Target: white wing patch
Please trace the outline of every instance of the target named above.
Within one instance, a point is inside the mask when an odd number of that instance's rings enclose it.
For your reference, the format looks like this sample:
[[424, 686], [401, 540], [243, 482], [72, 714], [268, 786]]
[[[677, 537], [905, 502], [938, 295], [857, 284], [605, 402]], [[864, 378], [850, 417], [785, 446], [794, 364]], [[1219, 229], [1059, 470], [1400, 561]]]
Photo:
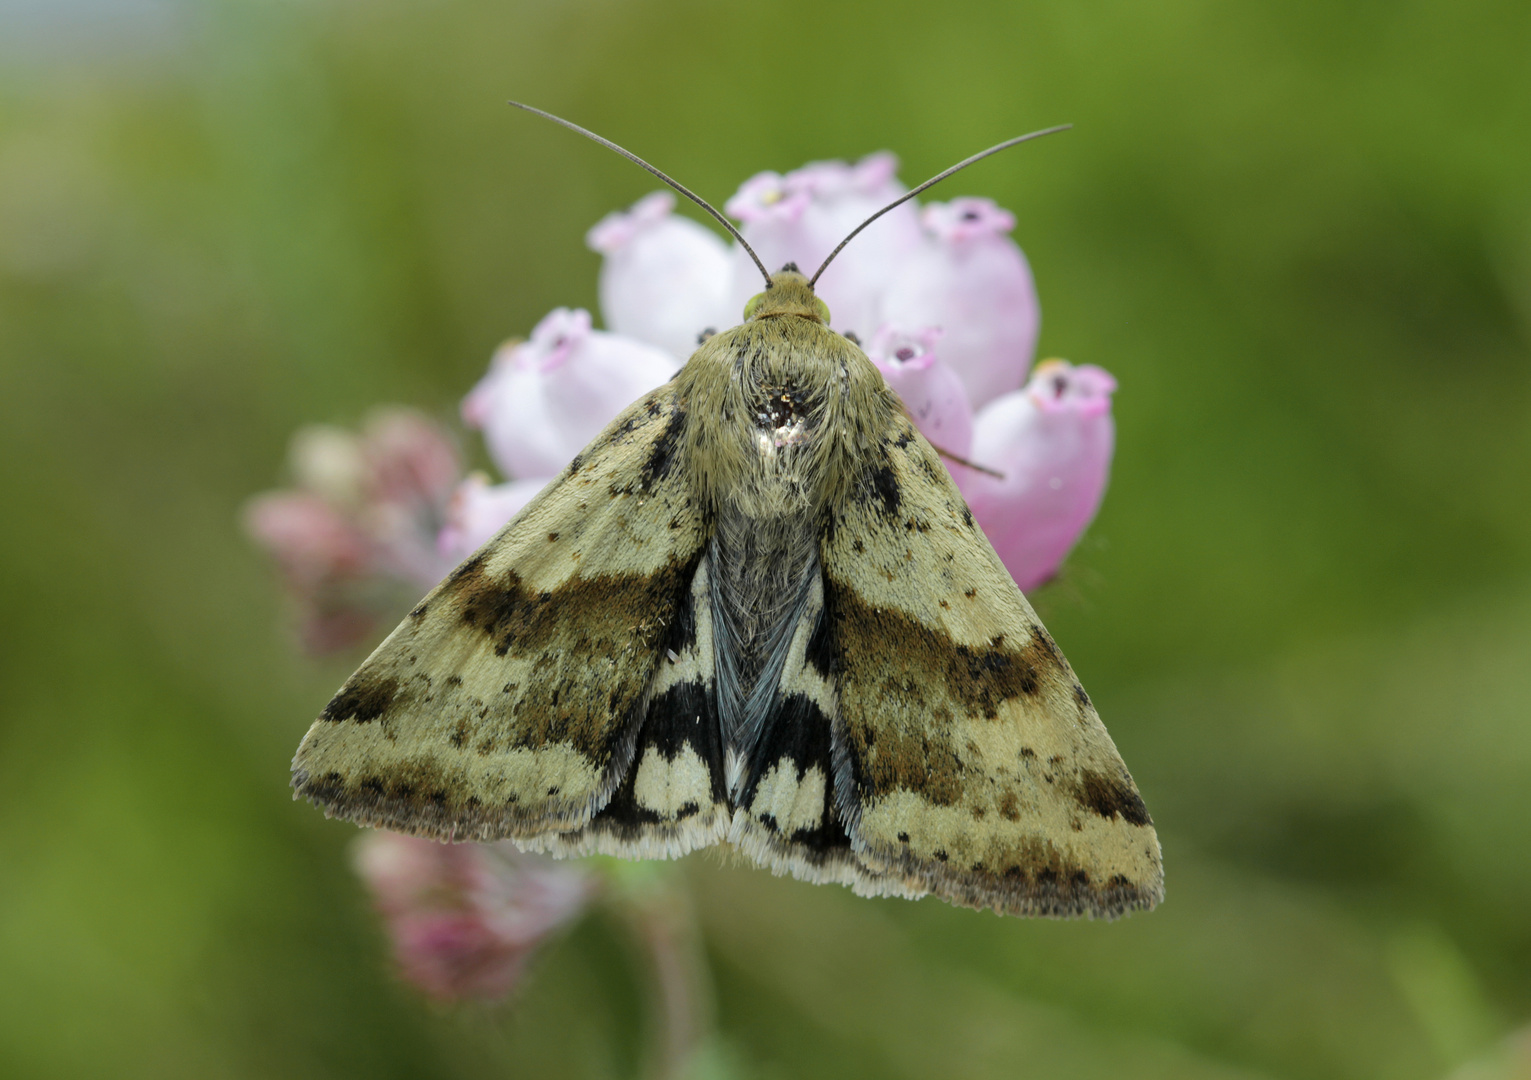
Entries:
[[801, 772], [797, 762], [789, 757], [783, 757], [776, 762], [759, 782], [748, 814], [758, 819], [771, 818], [784, 837], [800, 831], [811, 831], [822, 827], [828, 809], [826, 772], [818, 762]]
[[681, 747], [673, 757], [668, 757], [656, 746], [648, 746], [638, 764], [634, 788], [634, 796], [639, 806], [666, 819], [678, 819], [683, 809], [689, 806], [697, 807], [710, 790], [712, 778], [708, 765], [689, 744]]

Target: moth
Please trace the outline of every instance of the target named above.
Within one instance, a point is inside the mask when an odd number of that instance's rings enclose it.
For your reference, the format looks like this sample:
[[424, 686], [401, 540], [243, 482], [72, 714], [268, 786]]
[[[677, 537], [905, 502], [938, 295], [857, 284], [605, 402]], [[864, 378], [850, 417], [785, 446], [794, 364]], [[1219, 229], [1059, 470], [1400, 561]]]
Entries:
[[[812, 882], [839, 882], [866, 896], [939, 896], [951, 903], [1018, 915], [1114, 917], [1162, 898], [1161, 853], [1150, 815], [1084, 688], [983, 535], [939, 456], [855, 341], [835, 332], [813, 282], [792, 264], [772, 274], [755, 258], [767, 285], [745, 308], [743, 324], [707, 338], [672, 380], [628, 407], [509, 524], [440, 583], [342, 686], [307, 733], [293, 761], [292, 787], [331, 816], [449, 842], [509, 838], [522, 848], [566, 857], [598, 852], [630, 858], [671, 858], [726, 843], [759, 865]], [[744, 243], [724, 216], [646, 162], [572, 123], [521, 105], [612, 148], [696, 201]], [[1042, 132], [1001, 143], [916, 187], [905, 200], [968, 164]]]

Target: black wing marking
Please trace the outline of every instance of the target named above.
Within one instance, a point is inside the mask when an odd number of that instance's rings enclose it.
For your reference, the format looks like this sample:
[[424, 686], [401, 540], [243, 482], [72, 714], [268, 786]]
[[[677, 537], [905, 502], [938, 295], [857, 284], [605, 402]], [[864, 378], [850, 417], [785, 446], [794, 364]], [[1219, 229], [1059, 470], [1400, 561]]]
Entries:
[[673, 858], [724, 839], [730, 819], [723, 777], [723, 751], [716, 701], [714, 634], [711, 614], [708, 558], [701, 557], [686, 596], [667, 632], [656, 672], [633, 737], [625, 775], [609, 801], [585, 828], [545, 839], [534, 846], [561, 855], [601, 853], [634, 858]]

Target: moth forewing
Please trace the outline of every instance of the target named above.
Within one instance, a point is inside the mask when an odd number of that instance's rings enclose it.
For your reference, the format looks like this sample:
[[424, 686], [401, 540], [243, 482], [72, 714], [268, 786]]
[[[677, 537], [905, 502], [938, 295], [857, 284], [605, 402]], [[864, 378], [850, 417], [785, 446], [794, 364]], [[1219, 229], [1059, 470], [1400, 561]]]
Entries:
[[835, 734], [842, 767], [836, 778], [840, 807], [858, 857], [887, 875], [901, 875], [954, 902], [1019, 914], [1104, 915], [1153, 906], [1163, 894], [1159, 847], [1147, 810], [1085, 691], [985, 538], [936, 454], [905, 416], [891, 422], [851, 497], [831, 511], [821, 550], [839, 704]]
[[705, 524], [677, 456], [685, 408], [669, 385], [639, 401], [625, 411], [501, 532], [432, 591], [344, 685], [311, 728], [294, 761], [293, 788], [331, 813], [364, 824], [444, 839], [532, 838], [583, 828], [610, 799], [629, 767], [664, 652], [685, 609], [705, 539]]

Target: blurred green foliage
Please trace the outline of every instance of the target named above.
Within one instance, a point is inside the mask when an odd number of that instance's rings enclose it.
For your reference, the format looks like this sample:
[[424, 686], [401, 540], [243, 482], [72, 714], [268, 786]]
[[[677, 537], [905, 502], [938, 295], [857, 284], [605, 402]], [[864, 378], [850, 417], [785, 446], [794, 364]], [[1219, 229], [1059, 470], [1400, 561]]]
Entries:
[[1118, 467], [1102, 514], [1065, 575], [1038, 604], [1089, 687], [1161, 827], [1169, 897], [1159, 911], [1115, 924], [1024, 922], [924, 902], [870, 901], [698, 857], [683, 863], [715, 966], [723, 1076], [1436, 1077], [1483, 1056], [1477, 1075], [1511, 1075], [1493, 1045], [1531, 1015], [1531, 70], [1531, 7], [1510, 0], [1308, 3], [726, 3], [646, 0], [206, 0], [97, 18], [110, 5], [73, 0], [0, 48], [0, 595], [6, 617], [0, 681], [0, 1074], [21, 1077], [631, 1076], [643, 1042], [642, 982], [621, 929], [595, 917], [548, 951], [512, 1008], [432, 1009], [392, 980], [379, 930], [345, 861], [353, 829], [288, 801], [287, 759], [353, 657], [319, 664], [296, 656], [270, 570], [238, 532], [241, 501], [279, 481], [286, 437], [306, 421], [353, 422], [376, 402], [413, 402], [448, 418], [495, 346], [558, 304], [594, 306], [596, 258], [581, 245], [585, 227], [653, 186], [626, 162], [502, 104], [515, 95], [622, 141], [717, 201], [755, 171], [892, 148], [912, 182], [1001, 137], [1064, 120], [1078, 129], [977, 167], [936, 195], [988, 194], [1016, 212], [1044, 303], [1043, 353], [1104, 365], [1120, 378]]

